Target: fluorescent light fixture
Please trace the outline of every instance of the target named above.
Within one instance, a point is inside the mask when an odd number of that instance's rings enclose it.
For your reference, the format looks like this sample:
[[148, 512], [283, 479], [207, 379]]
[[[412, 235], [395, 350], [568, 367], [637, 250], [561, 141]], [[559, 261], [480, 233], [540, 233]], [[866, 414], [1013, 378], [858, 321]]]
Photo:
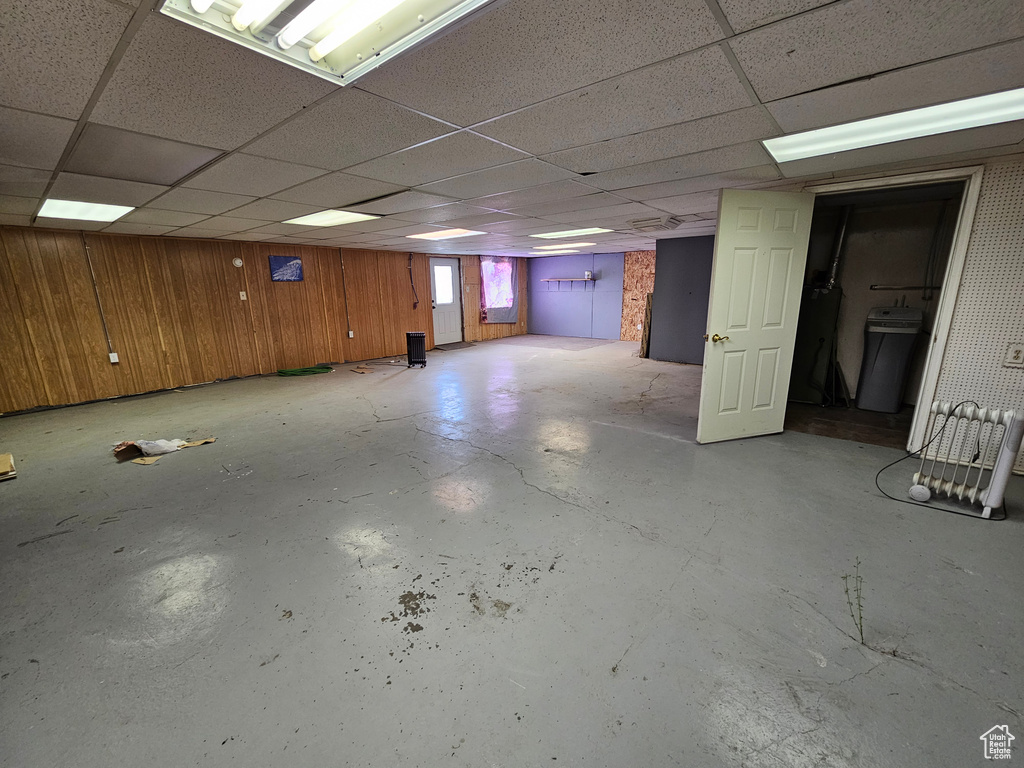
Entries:
[[[159, 6], [161, 13], [341, 85], [346, 85], [391, 59], [420, 45], [457, 22], [501, 0], [316, 0], [305, 4], [290, 0], [162, 0]], [[293, 5], [300, 10], [296, 13], [287, 10]]]
[[444, 240], [457, 238], [474, 235], [487, 234], [483, 232], [463, 229], [447, 229], [428, 232], [412, 235], [405, 236], [411, 239], [436, 240]]
[[314, 0], [297, 16], [281, 30], [277, 37], [277, 43], [281, 48], [286, 50], [294, 45], [340, 10], [340, 3], [336, 0]]
[[559, 250], [532, 251], [528, 254], [535, 256], [548, 256], [555, 255], [579, 253], [579, 250], [567, 249], [561, 249]]
[[46, 199], [43, 204], [38, 214], [39, 217], [102, 222], [111, 222], [115, 221], [134, 209], [135, 207], [53, 199]]
[[312, 60], [318, 62], [360, 32], [365, 29], [406, 0], [375, 0], [371, 2], [354, 2], [333, 19], [334, 29], [310, 49], [309, 55]]
[[570, 248], [579, 248], [597, 245], [596, 243], [590, 242], [577, 242], [575, 243], [569, 243], [541, 246], [536, 246], [535, 250], [541, 251], [550, 250], [558, 250]]
[[595, 227], [590, 228], [560, 231], [538, 234], [532, 234], [531, 237], [549, 239], [575, 237], [610, 232], [614, 230], [604, 228]]
[[231, 18], [232, 23], [236, 30], [242, 31], [250, 26], [255, 34], [261, 29], [264, 22], [277, 15], [286, 7], [291, 4], [291, 0], [245, 0]]
[[353, 223], [361, 221], [381, 218], [378, 216], [365, 214], [333, 209], [331, 209], [287, 220], [281, 223], [318, 227], [327, 227]]
[[762, 142], [777, 162], [785, 162], [988, 125], [1024, 119], [1024, 87], [1023, 88], [847, 123], [766, 140]]

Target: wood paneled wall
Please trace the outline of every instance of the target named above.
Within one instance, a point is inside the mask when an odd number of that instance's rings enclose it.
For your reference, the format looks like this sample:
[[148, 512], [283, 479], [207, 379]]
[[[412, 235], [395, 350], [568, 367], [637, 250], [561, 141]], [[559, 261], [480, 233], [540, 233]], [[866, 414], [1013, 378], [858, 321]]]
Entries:
[[[0, 226], [0, 413], [82, 402], [317, 364], [406, 354], [406, 331], [425, 331], [428, 349], [433, 348], [429, 256], [413, 253], [411, 274], [408, 253], [223, 241], [139, 237]], [[526, 260], [519, 261], [520, 309], [517, 324], [480, 324], [479, 319], [480, 283], [479, 258], [462, 256], [465, 339], [475, 341], [526, 333]], [[305, 278], [300, 282], [272, 282], [267, 258], [270, 254], [302, 257]], [[120, 356], [117, 365], [108, 361], [108, 332], [111, 349]], [[410, 273], [420, 298], [415, 308]]]
[[637, 251], [624, 253], [622, 320], [620, 334], [621, 340], [638, 342], [642, 340], [643, 329], [636, 326], [642, 325], [644, 320], [647, 294], [654, 291], [654, 283], [656, 251]]
[[480, 258], [475, 256], [461, 256], [463, 299], [464, 339], [468, 341], [479, 341], [495, 339], [527, 334], [527, 287], [528, 277], [526, 258], [517, 259], [517, 270], [519, 301], [518, 322], [514, 324], [482, 323], [480, 319], [481, 293]]
[[70, 403], [118, 394], [118, 383], [107, 357], [107, 349], [81, 233], [36, 230], [0, 228], [0, 411], [22, 410], [40, 405]]

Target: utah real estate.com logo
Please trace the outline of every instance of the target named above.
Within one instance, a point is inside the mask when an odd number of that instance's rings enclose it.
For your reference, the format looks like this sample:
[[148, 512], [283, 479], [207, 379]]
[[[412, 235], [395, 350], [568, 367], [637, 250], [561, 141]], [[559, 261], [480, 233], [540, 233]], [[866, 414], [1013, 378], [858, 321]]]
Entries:
[[984, 759], [1001, 760], [1011, 760], [1011, 743], [1015, 738], [1009, 731], [1007, 725], [996, 725], [979, 737], [984, 743]]

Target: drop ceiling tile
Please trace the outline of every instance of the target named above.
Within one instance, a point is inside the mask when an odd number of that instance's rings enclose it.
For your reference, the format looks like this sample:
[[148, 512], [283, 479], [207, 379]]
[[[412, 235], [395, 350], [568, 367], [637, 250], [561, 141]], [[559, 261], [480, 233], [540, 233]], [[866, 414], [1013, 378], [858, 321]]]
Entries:
[[769, 103], [767, 108], [786, 132], [796, 132], [985, 94], [1024, 86], [1024, 39], [883, 74], [872, 78], [860, 80], [806, 93]]
[[110, 224], [107, 222], [99, 222], [61, 219], [40, 217], [35, 220], [34, 226], [42, 228], [63, 229], [90, 231], [100, 231]]
[[450, 220], [443, 223], [446, 228], [458, 228], [474, 230], [481, 229], [488, 229], [492, 225], [509, 221], [523, 220], [522, 218], [513, 214], [501, 212], [487, 212], [479, 215], [467, 216]]
[[979, 149], [1015, 145], [1024, 140], [1024, 120], [1017, 121], [860, 149], [814, 158], [810, 158], [779, 164], [782, 174], [788, 178], [800, 177], [830, 171], [864, 168], [924, 159]]
[[267, 220], [273, 222], [279, 222], [318, 212], [326, 209], [321, 206], [308, 205], [278, 200], [271, 198], [265, 198], [236, 208], [231, 211], [231, 216], [237, 217]]
[[309, 227], [301, 225], [278, 223], [274, 223], [254, 228], [247, 231], [253, 233], [257, 233], [268, 237], [282, 235], [292, 236], [309, 231]]
[[641, 4], [607, 0], [590, 0], [584, 3], [552, 3], [545, 0], [519, 0], [499, 6], [467, 25], [359, 80], [359, 87], [460, 125], [467, 125], [699, 47], [724, 37], [704, 2], [697, 0], [652, 0]]
[[27, 197], [42, 197], [49, 182], [51, 173], [47, 171], [16, 166], [0, 165], [0, 194]]
[[544, 203], [537, 205], [512, 209], [507, 212], [517, 215], [531, 217], [544, 217], [550, 214], [584, 210], [592, 208], [598, 208], [622, 203], [627, 201], [609, 192], [598, 192], [592, 194]]
[[198, 227], [185, 227], [173, 231], [172, 236], [177, 237], [202, 238], [211, 239], [221, 236], [226, 233], [221, 230]]
[[920, 0], [911, 4], [904, 0], [851, 0], [829, 5], [744, 34], [730, 41], [733, 51], [761, 101], [770, 101], [853, 79], [946, 56], [1024, 36], [1024, 17], [1019, 0], [993, 0], [983, 3], [951, 3], [946, 0]]
[[711, 150], [641, 165], [586, 176], [587, 183], [596, 187], [614, 190], [705, 175], [768, 164], [773, 161], [759, 141]]
[[424, 185], [420, 189], [426, 191], [439, 193], [462, 199], [469, 199], [527, 188], [566, 179], [576, 175], [570, 171], [544, 162], [531, 158]]
[[9, 226], [30, 226], [32, 222], [32, 217], [29, 215], [0, 213], [0, 225]]
[[[350, 232], [357, 232], [361, 233], [370, 232], [376, 232], [384, 230], [391, 229], [409, 224], [405, 221], [390, 217], [382, 217], [376, 219], [366, 220], [329, 228], [337, 231], [339, 235]], [[314, 228], [307, 228], [307, 231], [312, 231]]]
[[12, 165], [51, 170], [55, 168], [75, 127], [74, 121], [12, 109], [0, 107], [0, 134], [3, 138], [0, 144], [0, 162]]
[[335, 239], [341, 239], [348, 243], [370, 243], [380, 239], [377, 233], [369, 233], [347, 232]]
[[248, 231], [218, 236], [218, 239], [241, 241], [261, 241], [271, 236], [266, 234]]
[[300, 113], [298, 117], [273, 130], [246, 147], [247, 153], [336, 170], [354, 165], [453, 132], [455, 128], [359, 89], [345, 88], [339, 90], [322, 103]]
[[228, 216], [214, 216], [203, 221], [195, 229], [213, 230], [221, 233], [230, 232], [248, 231], [257, 227], [273, 223], [274, 222]]
[[174, 227], [179, 227], [193, 225], [209, 217], [205, 214], [199, 214], [149, 208], [141, 208], [124, 216], [121, 221], [127, 223]]
[[177, 229], [172, 226], [164, 226], [144, 224], [123, 223], [119, 221], [101, 230], [106, 233], [111, 233], [142, 236], [157, 236], [166, 234]]
[[464, 201], [469, 204], [502, 211], [532, 205], [538, 205], [546, 202], [592, 194], [599, 191], [593, 187], [570, 179], [510, 192], [476, 198]]
[[427, 224], [420, 224], [400, 226], [394, 226], [397, 224], [404, 224], [404, 222], [392, 222], [392, 228], [385, 230], [380, 230], [378, 233], [381, 238], [394, 239], [411, 235], [440, 231], [452, 228], [454, 227], [438, 226]]
[[203, 146], [232, 149], [258, 136], [302, 108], [327, 95], [338, 86], [250, 50], [154, 12], [139, 29], [89, 118], [98, 123]]
[[647, 200], [647, 204], [658, 209], [677, 215], [686, 215], [700, 213], [717, 209], [718, 201], [718, 191], [713, 192], [701, 192], [664, 198]]
[[257, 199], [251, 196], [230, 194], [177, 187], [167, 192], [154, 202], [154, 207], [170, 210], [211, 215], [221, 214]]
[[738, 33], [768, 24], [830, 3], [835, 0], [718, 0], [720, 8], [725, 14], [733, 30]]
[[33, 215], [39, 205], [39, 198], [21, 197], [5, 195], [0, 194], [0, 213], [10, 214]]
[[396, 192], [404, 191], [405, 187], [349, 174], [335, 172], [275, 194], [273, 198], [293, 202], [314, 205], [320, 209], [345, 207]]
[[607, 207], [549, 215], [545, 218], [565, 224], [586, 223], [609, 220], [619, 220], [625, 217], [632, 219], [648, 218], [664, 216], [662, 212], [637, 202], [633, 202]]
[[90, 123], [82, 133], [64, 169], [71, 172], [158, 184], [171, 185], [222, 154], [221, 150], [197, 146]]
[[611, 139], [750, 106], [750, 98], [720, 47], [714, 46], [572, 92], [478, 126], [476, 131], [535, 154], [543, 154]]
[[380, 199], [350, 207], [350, 210], [361, 212], [381, 215], [396, 214], [445, 205], [454, 202], [454, 198], [440, 195], [409, 190], [404, 192], [399, 192]]
[[453, 219], [457, 219], [462, 217], [492, 213], [489, 209], [457, 203], [449, 204], [394, 214], [394, 218], [409, 222], [430, 223], [447, 222]]
[[280, 191], [309, 180], [325, 173], [322, 169], [239, 153], [222, 159], [182, 184], [186, 187], [229, 193], [253, 195], [260, 197]]
[[617, 190], [617, 194], [632, 200], [643, 201], [677, 196], [697, 192], [727, 188], [773, 180], [780, 178], [779, 172], [773, 164], [721, 173], [680, 180], [670, 181]]
[[558, 223], [548, 220], [533, 218], [520, 219], [507, 222], [503, 222], [489, 226], [488, 230], [493, 233], [508, 234], [519, 236], [533, 234], [539, 232], [555, 230], [562, 228]]
[[[525, 154], [472, 133], [461, 132], [415, 147], [398, 152], [348, 168], [349, 173], [407, 186], [416, 186], [525, 158]], [[442, 189], [437, 191], [441, 194], [445, 194]]]
[[58, 3], [33, 0], [12, 0], [3, 6], [4, 23], [0, 28], [0, 101], [3, 105], [77, 120], [92, 94], [109, 59], [132, 15], [130, 8], [101, 0], [62, 0]]
[[141, 206], [169, 189], [168, 187], [131, 181], [118, 180], [80, 174], [60, 173], [47, 197], [51, 198], [118, 205]]
[[601, 142], [546, 155], [542, 159], [577, 172], [590, 174], [654, 161], [779, 135], [780, 131], [771, 117], [763, 107], [749, 107], [744, 109]]

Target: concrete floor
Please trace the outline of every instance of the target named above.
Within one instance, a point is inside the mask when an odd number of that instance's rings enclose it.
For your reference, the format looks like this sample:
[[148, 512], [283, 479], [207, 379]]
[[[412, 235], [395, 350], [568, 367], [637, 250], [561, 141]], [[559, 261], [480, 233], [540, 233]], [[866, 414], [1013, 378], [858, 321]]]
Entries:
[[[1024, 493], [1015, 477], [1008, 522], [986, 522], [890, 502], [877, 494], [871, 478], [899, 451], [794, 432], [704, 447], [692, 443], [700, 368], [636, 359], [630, 342], [599, 345], [536, 337], [430, 354], [427, 369], [381, 366], [362, 376], [341, 365], [335, 373], [302, 379], [260, 378], [1, 419], [0, 447], [15, 453], [20, 477], [0, 485], [2, 652], [0, 659], [0, 762], [6, 766], [688, 766], [982, 766], [982, 732], [1001, 723], [1022, 739]], [[209, 437], [218, 440], [142, 466], [115, 463], [109, 448], [123, 438]], [[858, 557], [864, 582], [864, 647], [855, 638], [841, 579]], [[895, 493], [905, 489], [910, 470], [896, 469], [885, 484]]]

